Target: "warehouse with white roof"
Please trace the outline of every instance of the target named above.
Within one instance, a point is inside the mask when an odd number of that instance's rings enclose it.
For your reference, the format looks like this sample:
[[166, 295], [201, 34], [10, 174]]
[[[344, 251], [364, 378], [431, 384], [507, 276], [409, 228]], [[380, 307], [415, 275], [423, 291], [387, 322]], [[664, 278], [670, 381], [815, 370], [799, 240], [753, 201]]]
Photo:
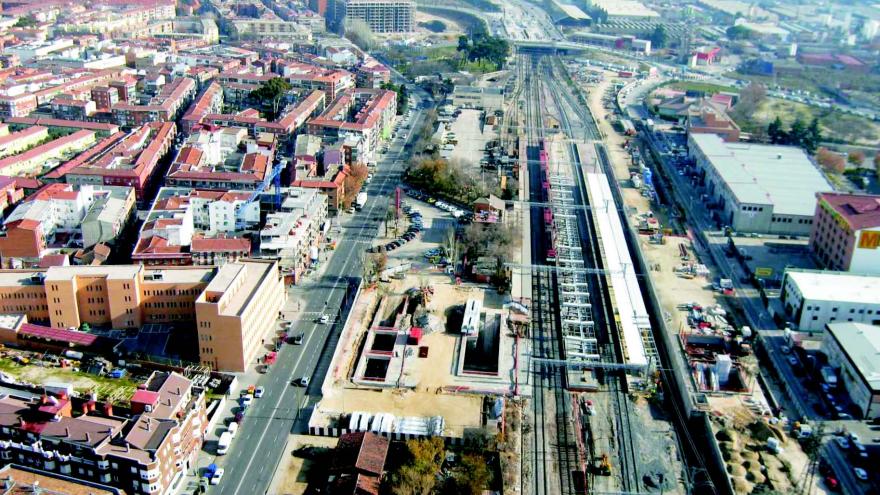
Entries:
[[828, 358], [828, 362], [836, 371], [843, 383], [843, 388], [860, 411], [862, 417], [866, 419], [880, 418], [880, 327], [856, 323], [834, 323], [828, 325], [823, 344], [823, 350]]
[[816, 193], [834, 190], [829, 183], [803, 150], [798, 147], [724, 142], [720, 136], [712, 134], [690, 134], [689, 139], [689, 153], [706, 188], [706, 202], [713, 206], [721, 222], [738, 232], [806, 236], [810, 234], [815, 208]]
[[808, 332], [820, 332], [829, 324], [840, 322], [851, 322], [880, 325], [880, 277], [847, 272], [789, 269], [785, 273], [782, 283], [781, 300], [787, 319], [797, 325], [797, 330]]

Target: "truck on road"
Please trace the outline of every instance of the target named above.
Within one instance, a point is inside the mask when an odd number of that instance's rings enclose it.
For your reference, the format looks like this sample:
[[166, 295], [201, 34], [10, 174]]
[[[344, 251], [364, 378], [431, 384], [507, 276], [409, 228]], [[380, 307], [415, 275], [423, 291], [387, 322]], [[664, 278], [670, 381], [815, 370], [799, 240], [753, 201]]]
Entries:
[[365, 192], [361, 192], [356, 196], [355, 207], [357, 210], [361, 210], [365, 204], [367, 200], [367, 193]]

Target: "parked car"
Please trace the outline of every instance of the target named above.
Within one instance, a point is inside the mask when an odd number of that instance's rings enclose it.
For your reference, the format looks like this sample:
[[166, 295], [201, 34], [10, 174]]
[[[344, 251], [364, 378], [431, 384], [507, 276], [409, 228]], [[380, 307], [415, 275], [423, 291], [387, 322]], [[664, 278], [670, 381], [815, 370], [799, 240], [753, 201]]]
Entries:
[[213, 485], [218, 485], [223, 477], [225, 473], [225, 472], [224, 468], [218, 468], [213, 474], [210, 479], [210, 484]]
[[303, 342], [304, 335], [305, 334], [301, 333], [299, 334], [298, 334], [294, 337], [293, 342], [294, 345], [301, 345]]
[[265, 390], [263, 386], [259, 386], [255, 389], [254, 396], [256, 398], [262, 398], [265, 392]]
[[852, 470], [857, 478], [862, 481], [867, 481], [868, 479], [868, 474], [866, 470], [860, 467], [856, 467]]

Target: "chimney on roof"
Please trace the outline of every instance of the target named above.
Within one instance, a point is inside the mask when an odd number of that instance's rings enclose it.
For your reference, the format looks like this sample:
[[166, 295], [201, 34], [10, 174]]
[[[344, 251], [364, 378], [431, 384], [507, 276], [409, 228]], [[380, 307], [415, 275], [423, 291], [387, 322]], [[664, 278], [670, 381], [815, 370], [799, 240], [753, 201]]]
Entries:
[[65, 437], [69, 437], [70, 435], [69, 427], [65, 427]]
[[778, 154], [777, 155], [777, 159], [781, 160], [782, 158], [782, 154], [780, 153]]
[[86, 432], [85, 435], [85, 441], [86, 443], [90, 443], [91, 439], [90, 437], [90, 433], [88, 432]]

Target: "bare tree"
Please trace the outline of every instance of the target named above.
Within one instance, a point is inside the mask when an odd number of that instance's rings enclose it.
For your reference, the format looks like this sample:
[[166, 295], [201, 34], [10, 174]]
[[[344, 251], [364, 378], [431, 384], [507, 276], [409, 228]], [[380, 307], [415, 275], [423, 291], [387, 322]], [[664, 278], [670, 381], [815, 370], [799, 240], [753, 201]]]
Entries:
[[363, 20], [359, 19], [347, 18], [345, 21], [344, 32], [346, 37], [362, 50], [369, 51], [375, 48], [376, 44], [375, 36], [368, 24]]

